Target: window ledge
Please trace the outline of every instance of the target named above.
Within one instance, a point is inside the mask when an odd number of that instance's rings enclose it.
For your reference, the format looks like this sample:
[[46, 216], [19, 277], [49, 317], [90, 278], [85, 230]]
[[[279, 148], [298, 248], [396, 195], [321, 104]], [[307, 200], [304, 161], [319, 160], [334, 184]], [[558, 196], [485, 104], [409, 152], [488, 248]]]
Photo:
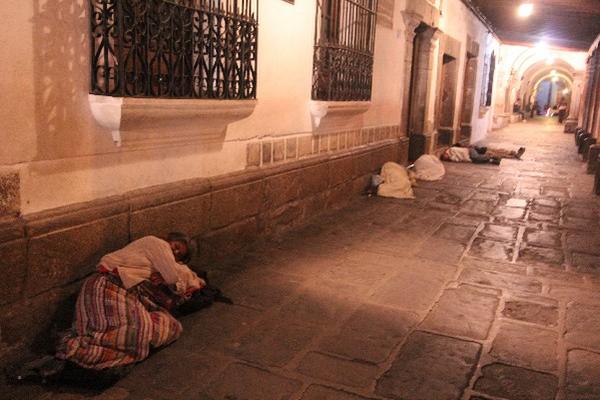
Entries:
[[314, 127], [319, 127], [323, 119], [328, 119], [346, 118], [355, 115], [365, 113], [371, 106], [371, 101], [317, 101], [313, 100], [308, 104], [313, 121]]
[[111, 132], [112, 139], [116, 146], [157, 147], [186, 144], [197, 141], [215, 141], [224, 138], [227, 125], [250, 116], [257, 104], [257, 100], [221, 100], [135, 98], [103, 96], [89, 94], [88, 101], [93, 115], [97, 122]]

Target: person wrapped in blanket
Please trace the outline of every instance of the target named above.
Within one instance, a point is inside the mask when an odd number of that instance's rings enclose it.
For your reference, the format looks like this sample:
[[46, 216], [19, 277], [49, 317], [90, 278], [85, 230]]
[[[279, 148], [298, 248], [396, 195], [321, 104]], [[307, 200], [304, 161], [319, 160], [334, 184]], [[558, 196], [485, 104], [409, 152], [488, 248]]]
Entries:
[[520, 159], [526, 149], [522, 147], [515, 151], [502, 149], [491, 149], [491, 148], [475, 146], [463, 147], [459, 144], [454, 144], [443, 152], [440, 158], [444, 161], [461, 162], [468, 162], [484, 164], [490, 163], [492, 164], [499, 165], [502, 159], [505, 158]]
[[187, 302], [201, 299], [206, 282], [184, 264], [189, 262], [196, 250], [195, 242], [185, 234], [173, 232], [164, 239], [153, 236], [146, 236], [132, 242], [123, 248], [102, 257], [97, 266], [96, 272], [85, 280], [77, 298], [74, 320], [71, 329], [60, 338], [55, 355], [38, 360], [24, 368], [16, 379], [24, 379], [28, 373], [35, 374], [43, 380], [59, 380], [66, 370], [80, 369], [77, 374], [81, 375], [81, 370], [110, 372], [96, 375], [106, 378], [114, 372], [117, 377], [130, 366], [147, 358], [151, 350], [172, 343], [182, 334], [182, 325], [172, 314], [177, 308]]

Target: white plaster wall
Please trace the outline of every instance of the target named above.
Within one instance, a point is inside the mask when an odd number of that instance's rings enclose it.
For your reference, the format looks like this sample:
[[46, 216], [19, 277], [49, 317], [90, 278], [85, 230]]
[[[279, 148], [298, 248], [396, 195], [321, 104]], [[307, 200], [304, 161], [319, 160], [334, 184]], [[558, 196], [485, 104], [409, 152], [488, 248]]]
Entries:
[[490, 48], [497, 47], [498, 43], [493, 36], [489, 35], [488, 30], [470, 10], [459, 0], [443, 0], [442, 5], [442, 14], [440, 20], [440, 29], [446, 34], [460, 41], [461, 45], [455, 104], [455, 127], [459, 127], [463, 96], [464, 76], [466, 64], [466, 54], [467, 34], [479, 45], [479, 53], [477, 63], [477, 72], [474, 99], [473, 114], [471, 122], [472, 127], [471, 142], [475, 142], [483, 139], [491, 129], [492, 113], [488, 111], [480, 114], [480, 102], [482, 90], [485, 90], [483, 82], [484, 57], [491, 52]]
[[[108, 130], [99, 126], [92, 116], [88, 102], [89, 83], [88, 2], [84, 0], [39, 0], [32, 2], [6, 0], [3, 4], [5, 21], [0, 29], [0, 89], [3, 93], [0, 110], [0, 140], [7, 145], [0, 146], [0, 169], [13, 168], [21, 172], [21, 209], [24, 214], [122, 193], [135, 189], [198, 177], [206, 177], [242, 170], [245, 166], [247, 141], [262, 137], [295, 135], [312, 132], [314, 128], [309, 109], [311, 86], [316, 0], [297, 0], [294, 5], [281, 0], [261, 0], [259, 14], [258, 75], [257, 104], [251, 116], [229, 125], [223, 139], [216, 143], [198, 143], [177, 148], [147, 150], [115, 147]], [[396, 0], [392, 28], [377, 25], [372, 96], [370, 108], [356, 120], [363, 126], [380, 126], [400, 123], [404, 81], [405, 36], [401, 11], [406, 5], [406, 0]], [[483, 27], [478, 21], [465, 22], [471, 19], [459, 0], [444, 0], [444, 25], [450, 34], [465, 43], [467, 30], [475, 39]], [[429, 4], [441, 4], [439, 0]]]

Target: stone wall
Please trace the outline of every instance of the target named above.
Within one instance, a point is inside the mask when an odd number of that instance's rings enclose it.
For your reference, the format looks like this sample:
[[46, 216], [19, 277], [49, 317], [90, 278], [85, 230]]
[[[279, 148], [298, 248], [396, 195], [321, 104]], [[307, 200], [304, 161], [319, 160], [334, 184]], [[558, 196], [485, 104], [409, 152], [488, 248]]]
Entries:
[[53, 331], [67, 327], [81, 280], [92, 272], [96, 263], [103, 254], [118, 249], [132, 240], [148, 234], [163, 235], [172, 230], [185, 231], [199, 240], [201, 252], [196, 264], [219, 262], [237, 253], [259, 238], [270, 237], [302, 224], [323, 211], [342, 207], [358, 196], [365, 187], [371, 174], [389, 160], [406, 162], [407, 140], [395, 138], [382, 140], [378, 143], [331, 153], [316, 153], [311, 157], [288, 162], [249, 168], [243, 172], [207, 179], [196, 179], [135, 191], [123, 195], [20, 217], [7, 217], [0, 221], [0, 269], [4, 277], [0, 282], [0, 357], [3, 364], [22, 355], [24, 350], [37, 352], [50, 349]]

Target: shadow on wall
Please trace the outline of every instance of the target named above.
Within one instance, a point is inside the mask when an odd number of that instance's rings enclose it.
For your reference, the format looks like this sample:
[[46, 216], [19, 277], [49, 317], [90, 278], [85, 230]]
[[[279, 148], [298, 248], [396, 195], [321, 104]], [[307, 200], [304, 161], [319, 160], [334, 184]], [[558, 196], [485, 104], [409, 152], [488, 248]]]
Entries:
[[82, 146], [82, 134], [85, 130], [82, 122], [91, 118], [80, 111], [85, 109], [82, 105], [87, 104], [87, 92], [89, 76], [89, 67], [86, 2], [82, 0], [34, 0], [33, 30], [35, 108], [38, 153], [35, 160], [45, 160], [73, 156], [74, 152]]

